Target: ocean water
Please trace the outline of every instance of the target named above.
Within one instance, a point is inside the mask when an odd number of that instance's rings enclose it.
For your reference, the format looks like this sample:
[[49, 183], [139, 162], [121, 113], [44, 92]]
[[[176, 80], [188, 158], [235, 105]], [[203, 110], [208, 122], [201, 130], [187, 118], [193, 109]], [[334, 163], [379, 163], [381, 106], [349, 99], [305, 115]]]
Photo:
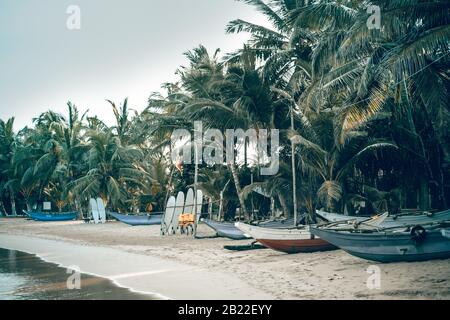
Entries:
[[[78, 281], [73, 277], [69, 280], [72, 275], [67, 273], [67, 270], [56, 265], [48, 263], [35, 256], [23, 252], [0, 249], [0, 300], [156, 300], [157, 298], [151, 295], [139, 294], [117, 286], [110, 280], [89, 275], [81, 274]], [[79, 283], [79, 289], [69, 289], [77, 286]]]

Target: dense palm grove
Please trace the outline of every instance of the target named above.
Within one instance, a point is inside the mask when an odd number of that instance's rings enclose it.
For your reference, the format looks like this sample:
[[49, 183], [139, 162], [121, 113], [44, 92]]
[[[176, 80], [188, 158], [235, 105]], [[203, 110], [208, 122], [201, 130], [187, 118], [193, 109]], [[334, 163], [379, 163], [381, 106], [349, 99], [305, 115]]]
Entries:
[[[287, 216], [293, 215], [292, 151], [296, 154], [297, 185], [296, 192], [299, 211], [313, 219], [317, 208], [352, 214], [390, 211], [395, 214], [400, 208], [441, 209], [449, 207], [450, 199], [450, 2], [417, 0], [365, 1], [328, 1], [274, 0], [269, 3], [261, 0], [242, 0], [266, 16], [273, 29], [240, 20], [231, 21], [225, 30], [229, 33], [250, 32], [251, 40], [239, 51], [222, 55], [218, 50], [213, 54], [201, 46], [186, 53], [189, 64], [178, 69], [179, 82], [163, 84], [163, 93], [151, 94], [147, 108], [140, 114], [130, 112], [126, 101], [119, 105], [110, 102], [117, 123], [109, 128], [99, 119], [82, 113], [69, 102], [66, 115], [47, 111], [34, 120], [34, 127], [13, 132], [13, 119], [0, 122], [0, 193], [0, 212], [14, 215], [48, 200], [60, 211], [73, 210], [86, 214], [89, 197], [101, 195], [111, 209], [128, 212], [162, 211], [169, 195], [185, 190], [194, 183], [194, 169], [192, 165], [175, 166], [170, 162], [171, 133], [178, 128], [193, 128], [194, 121], [202, 121], [205, 127], [222, 129], [281, 129], [280, 171], [276, 176], [262, 177], [255, 162], [211, 166], [203, 165], [199, 167], [199, 186], [209, 198], [208, 211], [218, 213], [220, 218], [233, 219], [237, 209], [248, 218], [260, 218], [269, 214], [273, 208]], [[368, 4], [380, 6], [382, 20], [381, 29], [368, 29]], [[291, 122], [291, 109], [294, 115], [294, 131]]]

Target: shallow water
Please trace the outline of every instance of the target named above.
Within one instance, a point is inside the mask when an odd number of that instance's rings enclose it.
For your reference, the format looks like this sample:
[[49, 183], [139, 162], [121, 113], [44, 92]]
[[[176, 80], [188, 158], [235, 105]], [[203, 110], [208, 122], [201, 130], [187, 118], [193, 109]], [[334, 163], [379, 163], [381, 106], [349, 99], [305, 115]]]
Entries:
[[[83, 274], [78, 278], [72, 273], [70, 275], [66, 269], [46, 262], [36, 256], [21, 252], [2, 249], [0, 247], [0, 300], [156, 300], [154, 296], [135, 293], [127, 289], [116, 286], [111, 280]], [[77, 287], [79, 283], [80, 289], [68, 289], [68, 287]]]

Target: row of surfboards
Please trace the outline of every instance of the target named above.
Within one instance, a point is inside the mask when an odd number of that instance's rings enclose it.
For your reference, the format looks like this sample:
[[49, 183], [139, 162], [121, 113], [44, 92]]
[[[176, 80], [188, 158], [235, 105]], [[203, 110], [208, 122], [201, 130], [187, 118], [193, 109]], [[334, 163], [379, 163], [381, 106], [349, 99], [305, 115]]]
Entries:
[[93, 219], [95, 224], [105, 224], [107, 220], [106, 213], [106, 209], [103, 201], [100, 197], [96, 199], [90, 199], [90, 205]]
[[197, 197], [195, 197], [195, 193], [193, 189], [189, 189], [186, 195], [182, 192], [178, 193], [177, 197], [173, 196], [169, 198], [164, 215], [162, 219], [161, 226], [161, 235], [172, 235], [182, 231], [179, 226], [179, 219], [181, 215], [186, 214], [194, 214], [196, 217], [198, 223], [201, 213], [203, 201], [203, 192], [200, 190], [197, 191]]

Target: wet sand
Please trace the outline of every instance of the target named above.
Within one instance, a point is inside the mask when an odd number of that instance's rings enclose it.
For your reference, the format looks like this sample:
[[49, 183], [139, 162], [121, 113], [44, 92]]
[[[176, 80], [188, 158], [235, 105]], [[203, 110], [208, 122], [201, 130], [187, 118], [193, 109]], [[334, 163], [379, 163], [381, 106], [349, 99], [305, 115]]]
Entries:
[[124, 288], [116, 286], [111, 280], [78, 273], [76, 270], [61, 268], [54, 264], [47, 263], [36, 256], [18, 251], [13, 251], [0, 249], [0, 300], [77, 300], [81, 299], [86, 300], [158, 300], [158, 297], [136, 293]]
[[[119, 285], [139, 292], [158, 293], [162, 298], [179, 299], [261, 299], [265, 300], [280, 299], [450, 299], [450, 260], [441, 260], [417, 263], [378, 264], [353, 257], [340, 250], [323, 253], [288, 255], [270, 250], [261, 250], [237, 252], [225, 250], [224, 246], [250, 244], [251, 240], [235, 241], [220, 238], [208, 239], [194, 239], [182, 236], [159, 237], [159, 227], [130, 227], [117, 222], [100, 225], [85, 224], [78, 222], [42, 223], [18, 219], [0, 219], [0, 247], [37, 254], [45, 260], [65, 266], [74, 265], [79, 266], [83, 272], [111, 279]], [[367, 282], [371, 275], [366, 272], [372, 265], [381, 269], [381, 289], [368, 289]], [[209, 237], [215, 234], [207, 227], [201, 224], [198, 236]]]

